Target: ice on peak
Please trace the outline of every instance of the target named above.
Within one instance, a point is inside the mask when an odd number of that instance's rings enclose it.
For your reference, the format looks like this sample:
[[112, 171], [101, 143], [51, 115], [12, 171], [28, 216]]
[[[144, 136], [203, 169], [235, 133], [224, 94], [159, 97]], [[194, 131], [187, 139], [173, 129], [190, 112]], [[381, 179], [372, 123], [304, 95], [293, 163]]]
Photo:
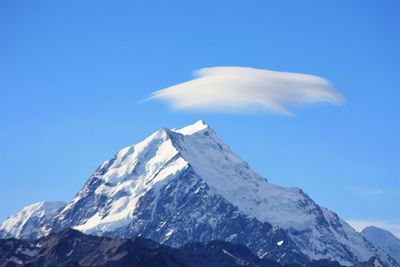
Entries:
[[[207, 183], [213, 193], [220, 195], [239, 208], [242, 212], [252, 215], [261, 221], [279, 224], [282, 228], [288, 228], [292, 226], [301, 230], [307, 227], [312, 220], [311, 216], [307, 216], [297, 208], [297, 202], [306, 198], [296, 190], [269, 184], [266, 179], [255, 172], [223, 142], [210, 127], [201, 120], [179, 130], [169, 130], [164, 128], [154, 133], [143, 141], [135, 145], [124, 149], [117, 153], [117, 157], [108, 164], [103, 164], [104, 170], [100, 178], [107, 183], [96, 189], [96, 195], [106, 195], [110, 198], [122, 190], [127, 196], [121, 206], [134, 209], [137, 200], [130, 202], [130, 198], [136, 199], [153, 186], [162, 181], [163, 184], [189, 166], [193, 167], [193, 171]], [[279, 212], [269, 213], [276, 207], [280, 207]], [[114, 211], [119, 214], [122, 209], [119, 208]], [[131, 214], [131, 210], [125, 214]]]
[[50, 213], [55, 210], [57, 210], [65, 206], [67, 203], [60, 201], [41, 201], [30, 205], [23, 208], [21, 212], [27, 213], [34, 212], [42, 211], [46, 213]]
[[[138, 201], [148, 190], [153, 189], [157, 192], [157, 188], [167, 183], [171, 179], [177, 176], [188, 167], [188, 163], [181, 156], [175, 139], [180, 135], [166, 128], [162, 128], [151, 135], [138, 144], [124, 148], [117, 153], [113, 159], [102, 164], [98, 171], [98, 178], [103, 182], [98, 185], [94, 192], [97, 196], [101, 196], [108, 199], [105, 205], [98, 206], [96, 212], [91, 217], [82, 224], [74, 226], [75, 229], [88, 233], [96, 232], [101, 233], [119, 228], [128, 225], [132, 215]], [[78, 199], [72, 202], [77, 203]]]
[[193, 124], [187, 126], [180, 129], [175, 129], [174, 131], [181, 134], [186, 135], [191, 135], [197, 132], [202, 131], [206, 129], [209, 129], [209, 127], [203, 120], [199, 120]]
[[158, 130], [152, 134], [143, 141], [140, 143], [150, 142], [155, 139], [165, 140], [169, 138], [169, 134], [171, 130], [165, 127], [164, 127], [159, 130]]

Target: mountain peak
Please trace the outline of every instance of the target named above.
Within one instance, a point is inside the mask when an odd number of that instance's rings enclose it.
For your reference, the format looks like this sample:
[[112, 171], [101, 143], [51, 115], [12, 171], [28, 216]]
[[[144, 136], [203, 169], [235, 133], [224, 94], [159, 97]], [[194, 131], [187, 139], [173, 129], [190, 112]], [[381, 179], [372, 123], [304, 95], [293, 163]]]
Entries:
[[32, 228], [40, 228], [44, 226], [61, 208], [65, 207], [67, 203], [59, 201], [42, 201], [30, 205], [24, 208], [18, 213], [10, 217], [0, 225], [0, 232], [3, 231], [6, 233], [5, 237], [12, 236], [18, 238], [24, 238], [29, 237]]
[[199, 120], [193, 124], [187, 126], [180, 129], [174, 130], [176, 132], [185, 135], [191, 135], [198, 132], [203, 131], [210, 128], [203, 120]]

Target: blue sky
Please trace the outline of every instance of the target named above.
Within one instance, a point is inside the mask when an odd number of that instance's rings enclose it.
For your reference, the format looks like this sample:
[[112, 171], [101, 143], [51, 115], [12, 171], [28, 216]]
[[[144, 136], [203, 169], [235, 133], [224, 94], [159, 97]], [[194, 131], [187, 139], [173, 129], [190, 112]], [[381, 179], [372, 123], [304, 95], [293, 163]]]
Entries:
[[[0, 221], [28, 204], [42, 200], [70, 200], [100, 163], [109, 158], [121, 148], [139, 141], [161, 127], [179, 127], [204, 119], [231, 148], [260, 173], [276, 184], [301, 187], [318, 203], [336, 212], [345, 219], [400, 224], [400, 129], [400, 1], [302, 1], [291, 1], [172, 1], [0, 1], [0, 170]], [[172, 110], [162, 101], [141, 102], [155, 91], [192, 79], [193, 70], [214, 66], [241, 66], [280, 71], [312, 74], [328, 79], [346, 99], [343, 105], [316, 104], [293, 108], [294, 117], [263, 112], [242, 113]]]

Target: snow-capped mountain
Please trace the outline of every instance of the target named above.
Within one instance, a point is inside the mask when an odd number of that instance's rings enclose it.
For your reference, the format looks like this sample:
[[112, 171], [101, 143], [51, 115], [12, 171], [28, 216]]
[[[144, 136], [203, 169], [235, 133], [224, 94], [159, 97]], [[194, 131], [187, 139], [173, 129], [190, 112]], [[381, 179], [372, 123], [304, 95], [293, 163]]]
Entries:
[[57, 201], [43, 201], [28, 206], [24, 208], [18, 213], [6, 219], [0, 226], [0, 237], [4, 238], [11, 237], [27, 239], [36, 237], [38, 232], [40, 232], [42, 236], [48, 234], [51, 230], [47, 227], [49, 224], [49, 222], [53, 220], [55, 215], [64, 207], [68, 204], [63, 202]]
[[313, 259], [328, 259], [337, 261], [343, 265], [367, 261], [376, 255], [389, 265], [398, 266], [391, 258], [368, 242], [334, 213], [319, 206], [298, 188], [287, 188], [271, 184], [263, 177], [256, 173], [221, 141], [213, 130], [201, 120], [194, 124], [178, 130], [164, 128], [156, 132], [138, 144], [121, 149], [113, 159], [104, 162], [89, 179], [81, 190], [70, 203], [63, 208], [46, 226], [44, 231], [40, 228], [33, 229], [31, 236], [39, 237], [45, 235], [49, 230], [56, 231], [71, 227], [86, 233], [121, 237], [142, 236], [170, 246], [179, 246], [191, 241], [205, 242], [217, 239], [245, 245], [256, 255], [284, 263], [303, 263]]
[[400, 262], [400, 239], [395, 236], [390, 232], [380, 228], [373, 226], [369, 226], [362, 230], [361, 233], [366, 239], [383, 250], [398, 262]]

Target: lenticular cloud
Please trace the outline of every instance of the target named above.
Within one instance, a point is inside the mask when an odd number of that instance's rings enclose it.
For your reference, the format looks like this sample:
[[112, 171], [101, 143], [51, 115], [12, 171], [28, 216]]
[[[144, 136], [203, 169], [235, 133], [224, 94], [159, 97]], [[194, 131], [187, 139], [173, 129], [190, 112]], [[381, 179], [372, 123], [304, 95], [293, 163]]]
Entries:
[[289, 106], [309, 104], [320, 102], [326, 102], [334, 104], [338, 104], [342, 103], [344, 99], [340, 93], [334, 88], [330, 82], [322, 78], [316, 76], [304, 74], [272, 71], [245, 67], [212, 67], [200, 69], [194, 72], [195, 79], [154, 92], [149, 99], [157, 99], [166, 101], [170, 104], [172, 108], [180, 110], [196, 110], [230, 112], [238, 112], [256, 110], [262, 109], [284, 114], [291, 114], [288, 110]]

